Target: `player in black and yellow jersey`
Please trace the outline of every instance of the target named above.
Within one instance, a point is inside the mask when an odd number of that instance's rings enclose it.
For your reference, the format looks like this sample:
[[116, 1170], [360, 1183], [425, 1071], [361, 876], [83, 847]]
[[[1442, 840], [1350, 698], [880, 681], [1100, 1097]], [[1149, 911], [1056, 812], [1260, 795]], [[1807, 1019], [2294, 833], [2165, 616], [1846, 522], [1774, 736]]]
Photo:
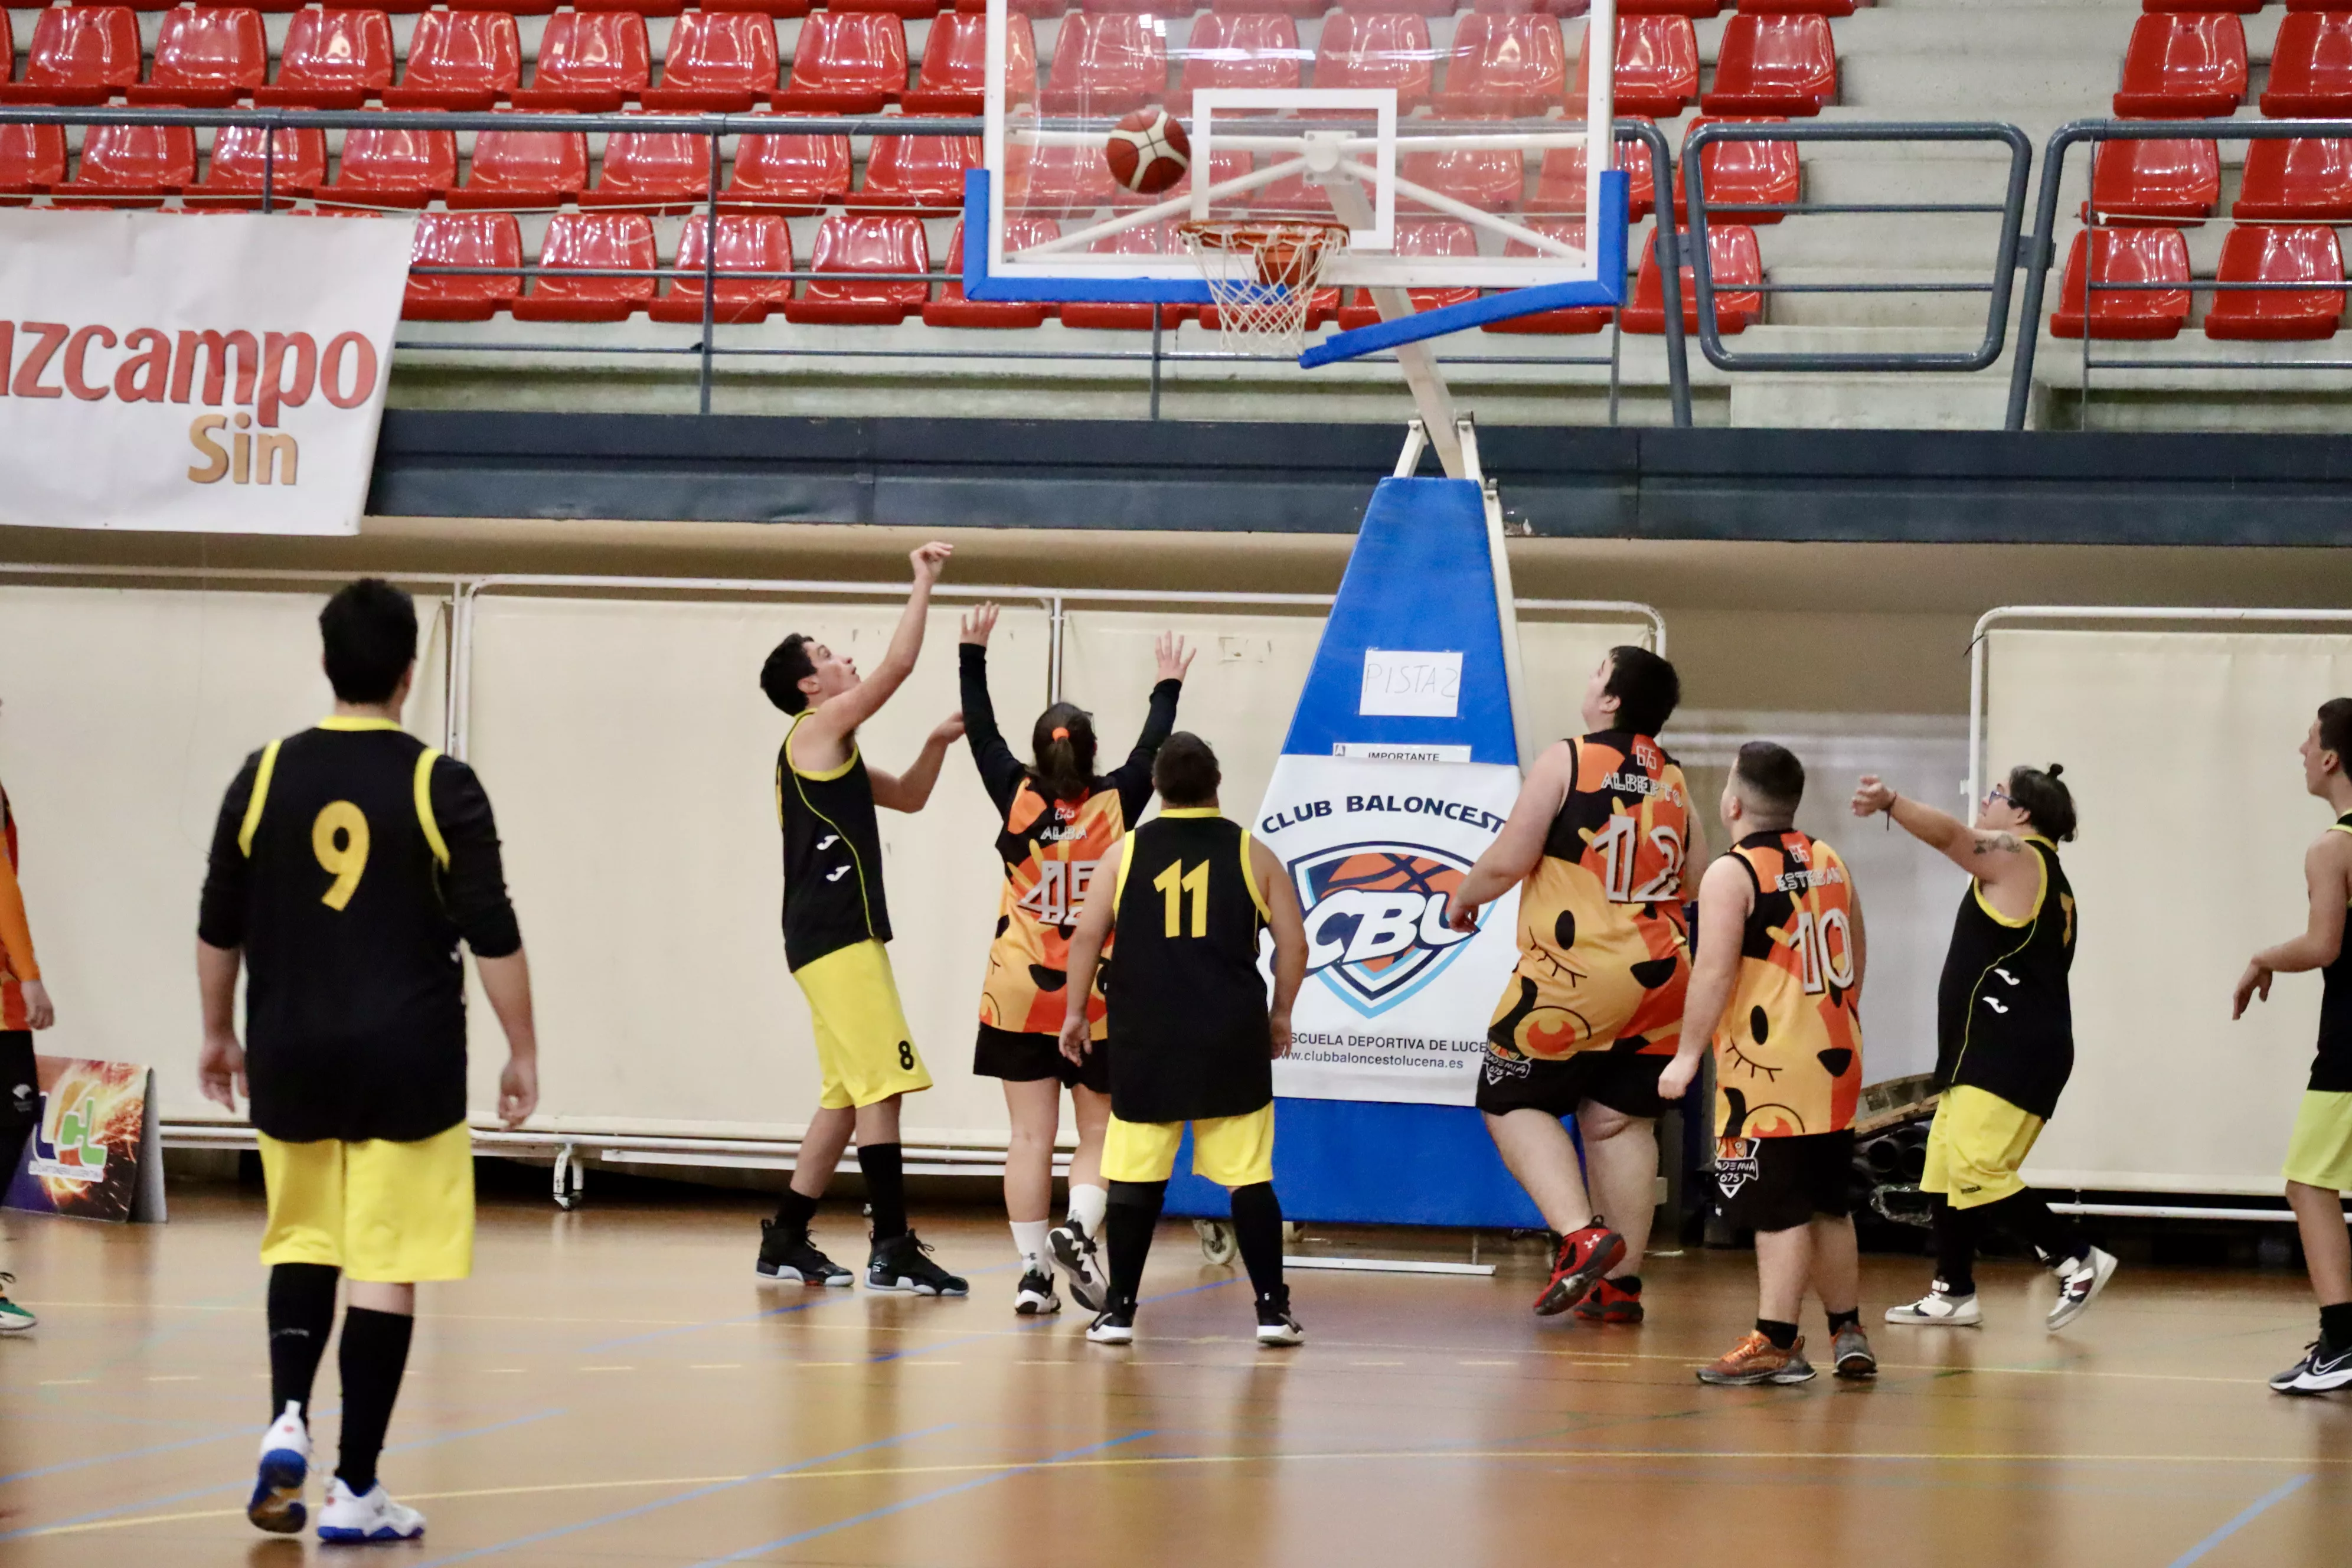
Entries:
[[[538, 1092], [529, 975], [488, 800], [471, 770], [403, 731], [399, 721], [414, 677], [417, 626], [409, 595], [382, 581], [362, 580], [336, 593], [320, 616], [326, 673], [337, 698], [331, 716], [248, 757], [222, 802], [201, 907], [197, 957], [204, 1030], [199, 1078], [205, 1095], [234, 1112], [239, 1092], [248, 1096], [266, 1183], [272, 1415], [247, 1517], [262, 1530], [289, 1534], [303, 1527], [310, 1389], [333, 1322], [339, 1273], [350, 1282], [341, 1339], [341, 1458], [318, 1523], [324, 1541], [410, 1540], [424, 1531], [423, 1516], [390, 1500], [375, 1471], [412, 1339], [415, 1282], [467, 1277], [475, 1232], [462, 939], [509, 1042], [497, 1114], [511, 1129], [533, 1111]], [[247, 974], [244, 1045], [235, 1028], [239, 965]]]
[[[974, 1072], [1003, 1080], [1011, 1127], [1003, 1184], [1008, 1218], [1023, 1266], [1014, 1309], [1024, 1316], [1059, 1311], [1053, 1266], [1058, 1260], [1081, 1307], [1098, 1313], [1106, 1300], [1097, 1245], [1108, 1199], [1099, 1171], [1103, 1139], [1110, 1112], [1108, 1052], [1099, 1050], [1074, 1064], [1059, 1049], [1067, 980], [1068, 943], [1096, 867], [1141, 816], [1151, 797], [1153, 758], [1173, 727], [1181, 683], [1192, 659], [1181, 638], [1163, 634], [1157, 647], [1157, 677], [1142, 731], [1124, 764], [1104, 775], [1096, 775], [1097, 741], [1090, 714], [1068, 702], [1054, 702], [1037, 717], [1030, 741], [1034, 765], [1021, 763], [999, 731], [988, 689], [986, 651], [999, 607], [982, 603], [962, 624], [960, 653], [962, 712], [971, 754], [1002, 825], [995, 843], [1005, 871], [1000, 911], [981, 999]], [[1069, 1205], [1065, 1225], [1048, 1229], [1053, 1157], [1064, 1085], [1070, 1089], [1078, 1137], [1068, 1168]], [[1087, 1001], [1096, 1041], [1103, 1037], [1104, 1004], [1097, 988]]]
[[2286, 1195], [2295, 1214], [2308, 1273], [2319, 1304], [2320, 1330], [2300, 1362], [2269, 1380], [2279, 1393], [2317, 1394], [2352, 1386], [2352, 1236], [2348, 1236], [2340, 1194], [2352, 1189], [2352, 945], [2345, 942], [2348, 903], [2352, 905], [2352, 698], [2336, 698], [2322, 705], [2300, 748], [2306, 790], [2328, 804], [2337, 819], [2307, 849], [2305, 864], [2308, 907], [2305, 932], [2254, 954], [2234, 990], [2233, 1019], [2258, 995], [2266, 1001], [2273, 974], [2320, 970], [2323, 984], [2317, 1051], [2292, 1131], [2284, 1170]]
[[846, 1287], [850, 1276], [814, 1246], [807, 1226], [854, 1131], [872, 1220], [866, 1281], [869, 1289], [962, 1297], [968, 1283], [937, 1265], [908, 1225], [899, 1125], [899, 1099], [932, 1085], [908, 1026], [885, 945], [892, 936], [883, 883], [877, 806], [913, 813], [928, 803], [949, 746], [964, 732], [961, 714], [935, 726], [911, 767], [897, 776], [867, 766], [856, 734], [911, 675], [923, 640], [930, 594], [952, 547], [934, 542], [913, 551], [914, 586], [880, 665], [862, 679], [852, 659], [800, 633], [788, 637], [766, 658], [760, 685], [776, 708], [793, 716], [775, 764], [776, 803], [783, 840], [783, 931], [786, 962], [810, 1005], [822, 1081], [818, 1108], [801, 1141], [793, 1177], [774, 1219], [765, 1223], [756, 1269], [761, 1279]]
[[1717, 1216], [1755, 1233], [1760, 1306], [1753, 1331], [1697, 1376], [1709, 1384], [1797, 1384], [1812, 1378], [1797, 1321], [1808, 1284], [1821, 1296], [1832, 1339], [1835, 1373], [1849, 1379], [1874, 1376], [1877, 1366], [1858, 1319], [1859, 1263], [1853, 1226], [1853, 1121], [1863, 1081], [1860, 1005], [1867, 950], [1860, 903], [1849, 869], [1834, 847], [1795, 828], [1806, 775], [1797, 756], [1772, 742], [1749, 742], [1739, 749], [1718, 808], [1733, 846], [1707, 869], [1698, 890], [1697, 939], [1679, 1053], [1661, 1076], [1660, 1096], [1676, 1099], [1691, 1083], [1711, 1040], [1715, 1053]]
[[1889, 1323], [1969, 1326], [1982, 1322], [1972, 1275], [1979, 1239], [1990, 1226], [2000, 1226], [2029, 1243], [2057, 1276], [2059, 1292], [2047, 1321], [2053, 1331], [2073, 1322], [2105, 1287], [2117, 1261], [2051, 1211], [2018, 1173], [2068, 1081], [2074, 1060], [2069, 973], [2075, 946], [2078, 908], [2056, 847], [2074, 837], [2077, 812], [2057, 763], [2043, 770], [2019, 765], [1986, 795], [1973, 826], [1896, 793], [1874, 776], [1864, 776], [1851, 804], [1857, 817], [1885, 812], [1893, 822], [1972, 874], [1972, 885], [1960, 904], [1938, 989], [1937, 1108], [1930, 1130], [1921, 1190], [1936, 1195], [1934, 1215], [1939, 1272], [1927, 1296], [1886, 1312]]
[[[1681, 768], [1654, 740], [1679, 701], [1679, 679], [1669, 662], [1642, 647], [1618, 647], [1596, 668], [1582, 700], [1588, 734], [1553, 743], [1534, 764], [1503, 830], [1451, 895], [1447, 919], [1457, 931], [1475, 929], [1477, 909], [1517, 883], [1519, 962], [1495, 1011], [1475, 1101], [1507, 1166], [1562, 1241], [1535, 1311], [1547, 1316], [1574, 1308], [1590, 1321], [1636, 1322], [1643, 1317], [1639, 1270], [1654, 1210], [1659, 1073], [1676, 1050], [1689, 970], [1681, 889], [1685, 855], [1705, 853]], [[1584, 1168], [1560, 1119], [1578, 1119]]]
[[[1291, 1008], [1306, 973], [1307, 949], [1299, 899], [1278, 857], [1218, 810], [1219, 767], [1212, 749], [1197, 736], [1179, 731], [1160, 748], [1153, 771], [1163, 810], [1105, 855], [1071, 940], [1061, 1049], [1075, 1062], [1096, 1050], [1087, 999], [1106, 944], [1116, 931], [1118, 948], [1106, 986], [1112, 1110], [1101, 1165], [1108, 1183], [1109, 1300], [1087, 1332], [1095, 1343], [1131, 1342], [1141, 1276], [1186, 1124], [1193, 1134], [1193, 1171], [1230, 1190], [1236, 1239], [1255, 1291], [1259, 1343], [1287, 1346], [1304, 1341], [1283, 1279], [1281, 1210], [1272, 1184], [1274, 1121], [1271, 1061], [1289, 1052]], [[1259, 964], [1259, 932], [1270, 928], [1274, 942], [1272, 1005]]]

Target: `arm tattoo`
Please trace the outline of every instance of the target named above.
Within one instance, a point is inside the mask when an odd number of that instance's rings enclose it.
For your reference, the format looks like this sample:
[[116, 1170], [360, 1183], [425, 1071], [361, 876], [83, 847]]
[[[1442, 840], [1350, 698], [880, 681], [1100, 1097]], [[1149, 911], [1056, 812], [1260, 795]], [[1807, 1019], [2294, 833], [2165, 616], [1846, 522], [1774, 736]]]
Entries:
[[1974, 835], [1973, 853], [1980, 856], [1994, 852], [2017, 852], [2022, 848], [2021, 841], [2013, 835], [2006, 832], [1979, 832]]

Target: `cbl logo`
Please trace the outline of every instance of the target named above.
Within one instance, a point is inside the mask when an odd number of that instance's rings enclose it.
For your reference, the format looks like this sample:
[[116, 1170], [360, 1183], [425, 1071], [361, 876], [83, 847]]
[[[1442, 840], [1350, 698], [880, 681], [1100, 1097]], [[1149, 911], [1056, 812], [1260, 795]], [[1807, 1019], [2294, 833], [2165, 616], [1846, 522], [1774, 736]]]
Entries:
[[1293, 862], [1291, 868], [1305, 906], [1310, 971], [1360, 1015], [1376, 1017], [1419, 991], [1445, 969], [1470, 934], [1448, 930], [1444, 919], [1446, 899], [1468, 869], [1469, 862], [1423, 846], [1386, 843], [1334, 847]]

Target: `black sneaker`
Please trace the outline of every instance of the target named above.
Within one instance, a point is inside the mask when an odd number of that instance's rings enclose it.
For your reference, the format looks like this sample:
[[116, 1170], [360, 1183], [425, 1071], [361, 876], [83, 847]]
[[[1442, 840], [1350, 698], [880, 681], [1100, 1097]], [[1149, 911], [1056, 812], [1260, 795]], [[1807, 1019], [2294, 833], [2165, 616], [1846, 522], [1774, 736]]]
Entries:
[[920, 1242], [911, 1228], [898, 1237], [874, 1240], [866, 1271], [866, 1286], [870, 1290], [910, 1293], [931, 1296], [961, 1297], [969, 1294], [968, 1281], [945, 1270], [930, 1260], [931, 1247]]
[[1074, 1215], [1049, 1233], [1049, 1245], [1053, 1257], [1069, 1280], [1074, 1298], [1084, 1310], [1099, 1313], [1108, 1303], [1108, 1282], [1100, 1265], [1097, 1243]]
[[1098, 1314], [1087, 1331], [1087, 1338], [1091, 1343], [1123, 1345], [1132, 1343], [1134, 1337], [1135, 1303], [1126, 1302], [1112, 1307]]
[[814, 1247], [806, 1229], [784, 1230], [772, 1219], [761, 1220], [762, 1241], [755, 1268], [760, 1279], [777, 1283], [799, 1283], [806, 1286], [848, 1288], [853, 1276]]
[[2352, 1347], [2338, 1349], [2328, 1347], [2324, 1342], [2316, 1341], [2307, 1347], [2304, 1358], [2294, 1366], [2270, 1378], [2269, 1385], [2274, 1392], [2299, 1394], [2321, 1394], [2352, 1386]]
[[1303, 1343], [1305, 1337], [1304, 1329], [1291, 1313], [1287, 1289], [1286, 1287], [1272, 1295], [1260, 1297], [1256, 1303], [1257, 1324], [1256, 1338], [1258, 1343], [1266, 1346], [1292, 1346]]
[[1055, 1279], [1050, 1271], [1030, 1268], [1024, 1271], [1017, 1286], [1015, 1309], [1017, 1315], [1038, 1316], [1058, 1313], [1064, 1305], [1055, 1289]]

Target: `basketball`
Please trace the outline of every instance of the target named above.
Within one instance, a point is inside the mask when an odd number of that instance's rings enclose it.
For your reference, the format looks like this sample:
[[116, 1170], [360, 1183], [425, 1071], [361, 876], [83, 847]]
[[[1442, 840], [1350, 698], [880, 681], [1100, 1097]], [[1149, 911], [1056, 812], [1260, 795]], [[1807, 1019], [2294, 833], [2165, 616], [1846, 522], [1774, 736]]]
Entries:
[[1161, 107], [1153, 106], [1133, 111], [1121, 120], [1106, 142], [1105, 155], [1114, 179], [1129, 191], [1149, 195], [1165, 191], [1179, 182], [1189, 169], [1189, 139], [1181, 125]]

